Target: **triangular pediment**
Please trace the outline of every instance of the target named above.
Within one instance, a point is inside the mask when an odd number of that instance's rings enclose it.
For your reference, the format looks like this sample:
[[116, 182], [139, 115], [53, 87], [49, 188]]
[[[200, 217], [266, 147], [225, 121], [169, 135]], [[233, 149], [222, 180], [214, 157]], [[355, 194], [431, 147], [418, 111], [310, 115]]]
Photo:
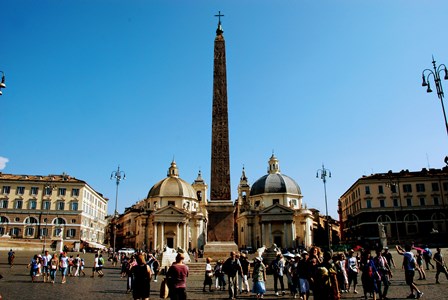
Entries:
[[280, 215], [278, 214], [286, 215], [284, 214], [290, 215], [294, 214], [294, 210], [288, 207], [284, 206], [280, 204], [275, 204], [266, 208], [260, 212], [260, 215]]
[[174, 206], [172, 206], [171, 205], [159, 209], [155, 211], [154, 212], [153, 214], [157, 216], [180, 216], [185, 216], [186, 214], [186, 212], [185, 211]]

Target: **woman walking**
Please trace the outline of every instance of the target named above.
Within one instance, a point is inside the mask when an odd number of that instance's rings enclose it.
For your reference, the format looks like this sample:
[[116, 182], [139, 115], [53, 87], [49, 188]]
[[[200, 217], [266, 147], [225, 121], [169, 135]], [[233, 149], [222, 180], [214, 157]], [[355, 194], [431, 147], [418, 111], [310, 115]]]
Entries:
[[206, 260], [205, 276], [203, 286], [203, 292], [206, 292], [206, 287], [208, 284], [209, 288], [209, 291], [212, 292], [212, 281], [213, 273], [211, 263], [211, 259], [209, 256]]
[[254, 263], [253, 276], [253, 291], [256, 295], [257, 299], [262, 298], [263, 298], [266, 291], [265, 283], [266, 279], [266, 268], [264, 264], [262, 262], [262, 258], [260, 257], [255, 257]]
[[150, 285], [151, 277], [152, 273], [150, 267], [146, 264], [145, 259], [143, 254], [138, 255], [136, 260], [138, 264], [131, 268], [132, 278], [133, 276], [132, 292], [134, 300], [141, 299], [145, 300], [149, 299], [150, 293]]
[[169, 286], [170, 300], [187, 300], [186, 281], [189, 271], [188, 267], [182, 262], [185, 258], [184, 253], [177, 253], [176, 260], [168, 270], [166, 275], [168, 279]]

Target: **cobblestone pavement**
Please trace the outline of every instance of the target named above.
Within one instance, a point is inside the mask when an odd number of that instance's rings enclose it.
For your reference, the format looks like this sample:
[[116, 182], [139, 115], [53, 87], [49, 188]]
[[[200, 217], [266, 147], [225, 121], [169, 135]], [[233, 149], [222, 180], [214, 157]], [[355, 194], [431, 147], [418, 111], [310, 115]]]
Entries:
[[[10, 269], [6, 262], [7, 252], [0, 253], [0, 273], [4, 278], [0, 280], [0, 293], [5, 300], [26, 299], [44, 299], [48, 300], [57, 299], [99, 299], [103, 300], [120, 299], [132, 299], [132, 295], [126, 293], [126, 280], [120, 276], [118, 267], [112, 267], [110, 263], [106, 262], [105, 274], [103, 278], [90, 278], [93, 259], [93, 254], [81, 254], [86, 262], [86, 277], [67, 277], [67, 284], [61, 284], [61, 278], [58, 272], [55, 284], [41, 282], [43, 277], [38, 277], [38, 283], [32, 283], [26, 266], [34, 253], [29, 251], [16, 253], [16, 265]], [[441, 284], [435, 284], [435, 270], [427, 271], [427, 280], [421, 281], [415, 280], [419, 287], [424, 293], [423, 299], [448, 299], [448, 279], [440, 277]], [[228, 299], [227, 291], [202, 292], [203, 276], [193, 275], [188, 278], [188, 299]], [[392, 271], [394, 275], [388, 296], [392, 299], [405, 299], [409, 292], [409, 287], [405, 285], [403, 271], [399, 268]], [[278, 297], [274, 295], [272, 276], [268, 276], [267, 286], [268, 292], [264, 299], [291, 299], [292, 297], [288, 295]], [[151, 299], [159, 299], [158, 292], [163, 276], [159, 276], [158, 283], [151, 283]], [[362, 299], [362, 286], [358, 285], [359, 294], [343, 294], [341, 299]], [[241, 299], [251, 299], [250, 295], [244, 294], [237, 297]], [[395, 254], [395, 261], [400, 265], [402, 260], [400, 256]], [[448, 258], [448, 250], [443, 250], [444, 257]]]

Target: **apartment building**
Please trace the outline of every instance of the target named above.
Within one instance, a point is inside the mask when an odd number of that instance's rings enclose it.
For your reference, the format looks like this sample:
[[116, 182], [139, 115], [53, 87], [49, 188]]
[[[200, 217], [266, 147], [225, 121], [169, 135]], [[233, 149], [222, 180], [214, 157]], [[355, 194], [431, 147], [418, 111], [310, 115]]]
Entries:
[[108, 199], [88, 185], [85, 181], [78, 179], [67, 174], [42, 176], [38, 175], [17, 175], [0, 173], [0, 237], [18, 240], [35, 241], [42, 241], [43, 247], [55, 246], [56, 242], [62, 243], [70, 249], [79, 249], [85, 246], [99, 247], [104, 242]]
[[419, 171], [412, 172], [408, 170], [375, 174], [359, 178], [340, 198], [338, 202], [338, 211], [340, 219], [342, 240], [346, 242], [374, 244], [379, 242], [381, 231], [385, 234], [389, 243], [401, 242], [430, 243], [440, 243], [443, 238], [446, 242], [447, 232], [448, 184], [448, 167], [441, 169], [423, 169]]

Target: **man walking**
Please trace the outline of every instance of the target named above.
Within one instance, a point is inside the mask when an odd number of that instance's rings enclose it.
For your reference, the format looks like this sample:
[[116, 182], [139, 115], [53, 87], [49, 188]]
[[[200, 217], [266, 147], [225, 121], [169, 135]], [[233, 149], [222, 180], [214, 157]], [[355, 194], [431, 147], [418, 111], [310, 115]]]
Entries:
[[284, 283], [283, 279], [284, 269], [284, 262], [282, 254], [277, 254], [276, 258], [271, 264], [271, 269], [273, 273], [274, 281], [274, 291], [276, 296], [279, 296], [278, 288], [278, 284], [277, 281], [281, 282], [280, 283], [281, 291], [282, 295], [285, 295]]
[[232, 251], [231, 253], [230, 251], [230, 256], [225, 262], [223, 266], [223, 269], [224, 273], [228, 275], [229, 293], [229, 299], [236, 299], [237, 292], [238, 286], [237, 274], [239, 273], [243, 273], [240, 261], [239, 260], [236, 256], [236, 252]]
[[[396, 247], [397, 253], [404, 256], [403, 260], [403, 264], [402, 264], [405, 272], [405, 276], [406, 284], [408, 284], [410, 288], [411, 293], [407, 298], [409, 299], [420, 298], [423, 296], [423, 292], [420, 291], [416, 285], [415, 286], [414, 280], [416, 261], [414, 257], [414, 255], [411, 250], [413, 246], [409, 245], [405, 245], [405, 249], [403, 250], [398, 244]], [[414, 291], [416, 291], [416, 295], [414, 295]]]
[[437, 251], [434, 255], [433, 259], [436, 263], [436, 284], [440, 284], [439, 279], [439, 277], [440, 273], [444, 273], [448, 281], [448, 274], [443, 256], [441, 253], [441, 249], [437, 247]]

